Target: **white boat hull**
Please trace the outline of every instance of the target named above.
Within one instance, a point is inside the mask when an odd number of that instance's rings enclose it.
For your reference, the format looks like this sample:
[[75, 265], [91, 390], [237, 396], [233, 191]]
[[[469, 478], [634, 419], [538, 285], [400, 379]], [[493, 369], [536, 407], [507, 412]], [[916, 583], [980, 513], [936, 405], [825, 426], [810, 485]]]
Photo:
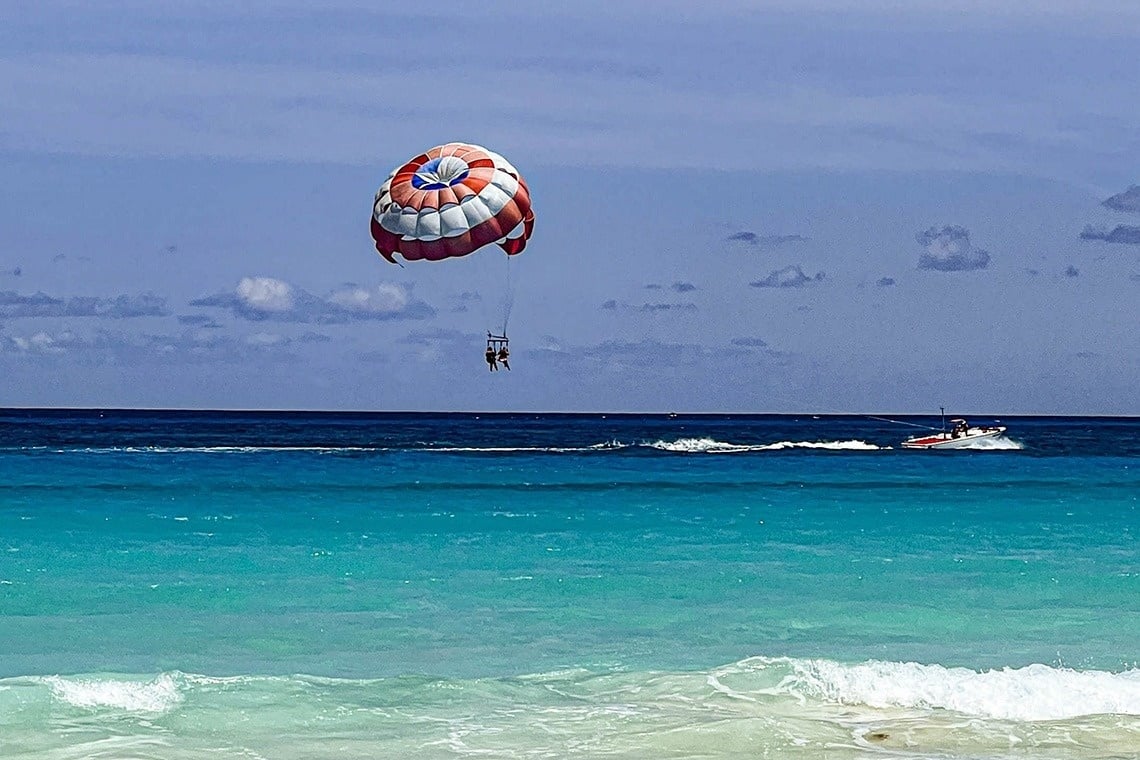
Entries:
[[971, 448], [980, 441], [997, 438], [1005, 433], [1006, 427], [989, 427], [985, 428], [969, 428], [966, 432], [955, 437], [950, 432], [942, 432], [927, 436], [919, 436], [908, 439], [901, 444], [902, 448], [919, 449], [964, 449]]

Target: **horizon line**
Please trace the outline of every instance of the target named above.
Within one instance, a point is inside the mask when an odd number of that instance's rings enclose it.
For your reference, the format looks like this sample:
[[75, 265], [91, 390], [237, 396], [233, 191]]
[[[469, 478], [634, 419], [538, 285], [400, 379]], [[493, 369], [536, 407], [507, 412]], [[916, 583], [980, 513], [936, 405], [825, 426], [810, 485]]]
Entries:
[[[361, 415], [446, 415], [469, 416], [481, 415], [602, 416], [712, 417], [717, 416], [762, 417], [766, 416], [857, 417], [895, 416], [900, 417], [939, 417], [943, 415], [923, 412], [833, 412], [791, 411], [766, 412], [746, 411], [611, 411], [599, 410], [587, 411], [507, 410], [343, 409], [260, 408], [240, 408], [210, 407], [197, 408], [175, 407], [89, 407], [79, 406], [32, 407], [0, 407], [0, 415], [11, 413], [66, 413], [70, 412], [107, 413], [266, 414]], [[1084, 413], [1058, 413], [1022, 412], [1001, 414], [973, 411], [954, 411], [954, 415], [1001, 418], [1090, 418], [1140, 420], [1140, 414]]]

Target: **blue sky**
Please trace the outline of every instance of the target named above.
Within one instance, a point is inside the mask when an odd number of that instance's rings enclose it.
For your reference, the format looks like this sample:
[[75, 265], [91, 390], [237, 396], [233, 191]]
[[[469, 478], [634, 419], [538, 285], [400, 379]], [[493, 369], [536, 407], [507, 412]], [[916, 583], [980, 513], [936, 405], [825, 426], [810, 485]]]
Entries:
[[[1140, 190], [1140, 69], [1140, 5], [1118, 2], [855, 1], [486, 3], [419, 9], [352, 2], [125, 0], [12, 3], [0, 33], [0, 405], [262, 408], [665, 411], [928, 411], [1140, 414]], [[427, 147], [453, 139], [481, 143], [507, 156], [528, 178], [538, 219], [530, 247], [509, 264], [494, 248], [457, 261], [390, 266], [373, 252], [367, 226], [373, 193], [392, 167]], [[514, 370], [490, 375], [481, 360], [481, 334], [501, 323], [509, 300]]]

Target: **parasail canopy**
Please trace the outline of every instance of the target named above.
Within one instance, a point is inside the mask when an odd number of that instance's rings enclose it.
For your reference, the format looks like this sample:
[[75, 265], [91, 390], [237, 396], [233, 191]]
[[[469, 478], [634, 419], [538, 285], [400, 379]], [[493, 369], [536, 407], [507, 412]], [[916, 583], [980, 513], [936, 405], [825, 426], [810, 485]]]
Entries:
[[478, 145], [454, 142], [431, 148], [394, 170], [376, 194], [371, 223], [371, 232], [377, 250], [388, 262], [397, 263], [394, 257], [397, 253], [407, 260], [439, 260], [467, 255], [490, 243], [496, 243], [510, 256], [524, 249], [533, 229], [534, 219], [528, 187], [519, 172], [502, 156]]

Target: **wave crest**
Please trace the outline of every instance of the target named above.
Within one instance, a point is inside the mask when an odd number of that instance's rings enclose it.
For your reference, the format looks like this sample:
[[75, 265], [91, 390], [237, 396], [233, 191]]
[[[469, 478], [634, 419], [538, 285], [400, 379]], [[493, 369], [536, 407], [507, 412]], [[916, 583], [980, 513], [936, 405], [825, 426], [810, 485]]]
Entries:
[[129, 680], [72, 678], [59, 676], [49, 676], [38, 680], [50, 688], [52, 697], [75, 707], [88, 709], [109, 708], [138, 713], [165, 713], [182, 702], [183, 696], [174, 674], [164, 673], [149, 681], [133, 681]]
[[[872, 661], [852, 665], [833, 661], [759, 657], [746, 660], [710, 676], [710, 684], [733, 696], [784, 695], [802, 700], [818, 700], [841, 705], [862, 705], [873, 708], [942, 709], [980, 718], [1022, 721], [1049, 721], [1105, 714], [1140, 716], [1140, 668], [1118, 673], [1092, 670], [1083, 671], [1037, 664], [1022, 667], [983, 671], [915, 663]], [[755, 680], [760, 675], [761, 688], [747, 689]], [[782, 676], [776, 686], [769, 686], [772, 676]], [[736, 685], [735, 689], [725, 685], [724, 681]]]

